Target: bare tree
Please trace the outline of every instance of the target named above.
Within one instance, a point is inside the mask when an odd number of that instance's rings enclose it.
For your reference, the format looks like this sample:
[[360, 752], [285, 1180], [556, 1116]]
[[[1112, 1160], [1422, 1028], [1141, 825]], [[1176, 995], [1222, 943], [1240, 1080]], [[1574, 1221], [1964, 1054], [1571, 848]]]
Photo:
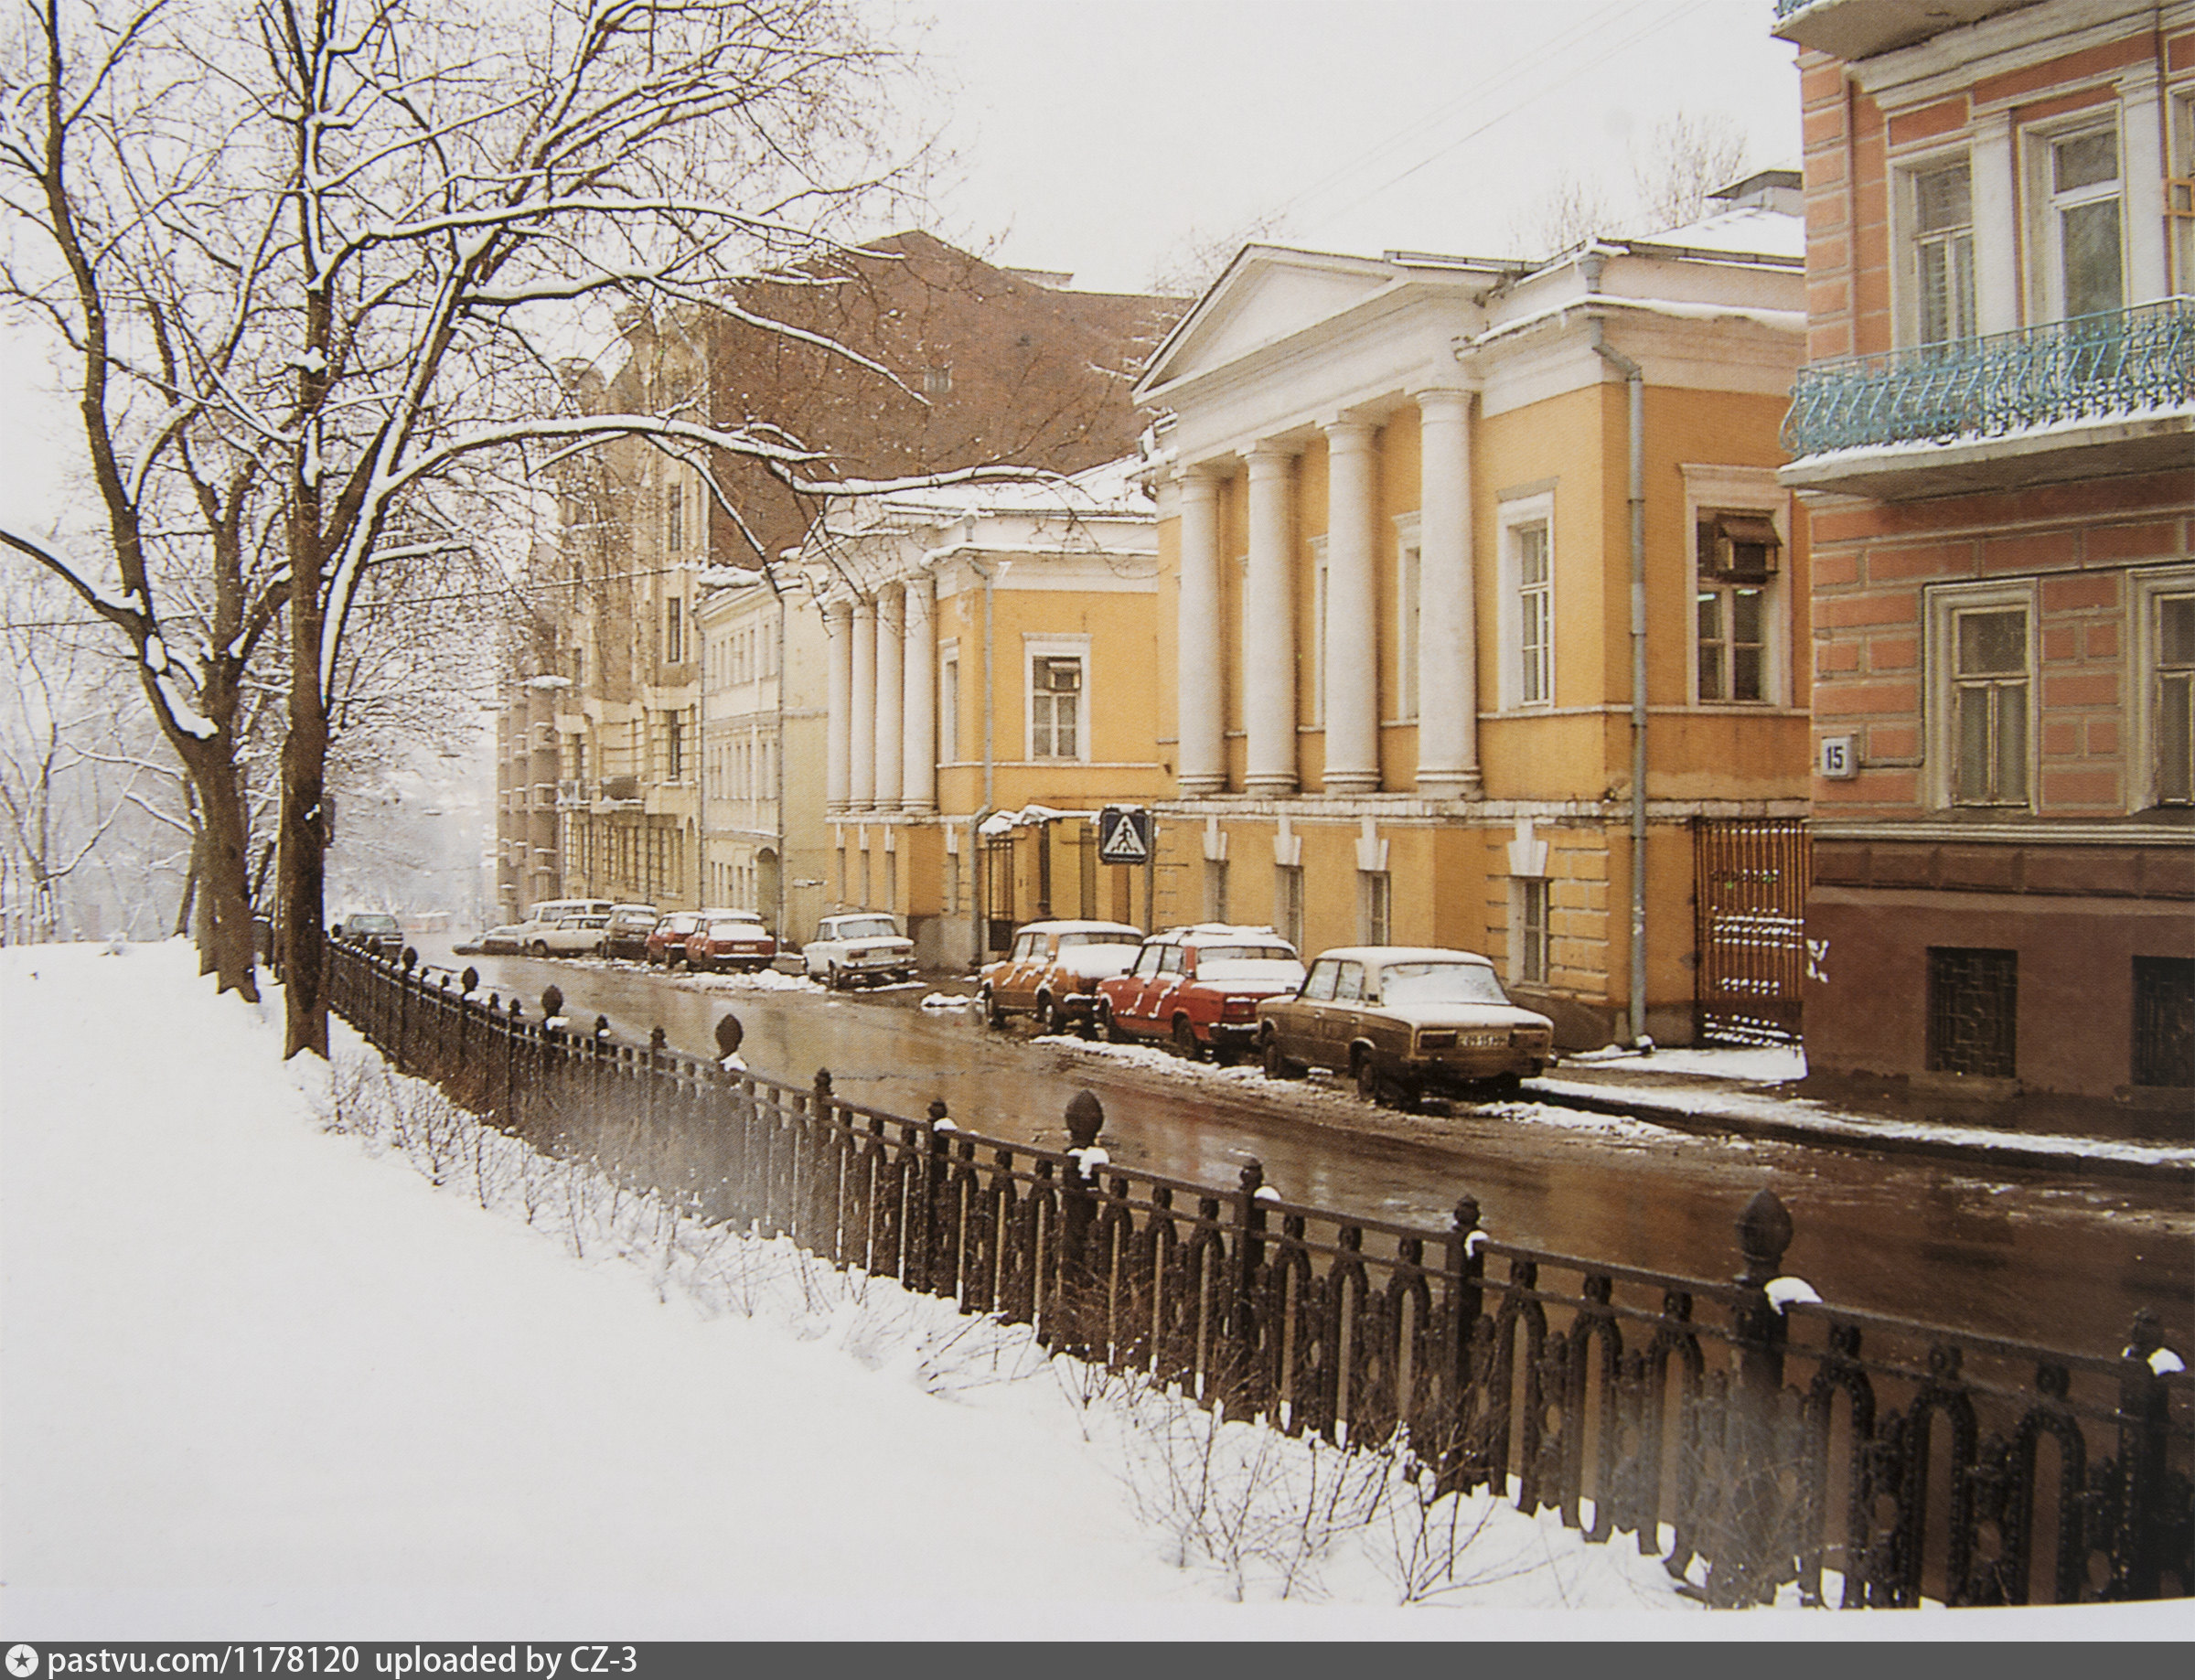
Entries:
[[1288, 237], [1288, 218], [1283, 214], [1260, 215], [1242, 223], [1216, 230], [1203, 224], [1192, 225], [1154, 260], [1148, 284], [1149, 292], [1163, 296], [1197, 299], [1215, 282], [1247, 244], [1284, 240]]
[[1512, 228], [1513, 243], [1536, 257], [1554, 256], [1598, 235], [1616, 233], [1622, 220], [1611, 206], [1611, 196], [1600, 178], [1564, 169]]
[[[881, 82], [896, 60], [868, 39], [851, 0], [554, 0], [549, 6], [454, 11], [427, 0], [210, 0], [197, 8], [152, 0], [124, 9], [40, 0], [11, 58], [1, 147], [10, 215], [51, 241], [51, 271], [11, 274], [8, 292], [73, 353], [118, 584], [20, 532], [5, 539], [70, 582], [86, 606], [128, 635], [148, 697], [193, 774], [226, 879], [241, 861], [239, 802], [204, 763], [231, 749], [241, 667], [277, 613], [286, 621], [289, 669], [278, 864], [290, 1051], [327, 1052], [321, 958], [327, 756], [347, 636], [377, 569], [478, 549], [476, 533], [435, 530], [422, 503], [482, 506], [573, 448], [623, 435], [687, 455], [753, 459], [798, 480], [813, 457], [776, 425], [575, 410], [553, 374], [584, 307], [612, 302], [727, 307], [713, 284], [726, 271], [773, 271], [833, 246], [841, 217], [889, 173], [876, 166]], [[193, 508], [201, 543], [226, 548], [207, 635], [179, 651], [163, 636], [146, 527], [160, 491]]]
[[1697, 112], [1680, 111], [1657, 123], [1633, 158], [1634, 180], [1645, 232], [1658, 232], [1698, 219], [1706, 211], [1711, 193], [1736, 181], [1745, 171], [1749, 143], [1742, 126], [1726, 112]]

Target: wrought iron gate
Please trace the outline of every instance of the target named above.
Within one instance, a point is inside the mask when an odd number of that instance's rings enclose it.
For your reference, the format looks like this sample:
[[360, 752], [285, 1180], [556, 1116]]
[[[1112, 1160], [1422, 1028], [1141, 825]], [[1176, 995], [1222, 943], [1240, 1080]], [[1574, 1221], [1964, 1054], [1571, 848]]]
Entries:
[[1749, 1043], [1797, 1041], [1800, 1036], [1804, 949], [1804, 904], [1810, 875], [1810, 842], [1800, 819], [1694, 819], [1697, 1033], [1701, 1039]]

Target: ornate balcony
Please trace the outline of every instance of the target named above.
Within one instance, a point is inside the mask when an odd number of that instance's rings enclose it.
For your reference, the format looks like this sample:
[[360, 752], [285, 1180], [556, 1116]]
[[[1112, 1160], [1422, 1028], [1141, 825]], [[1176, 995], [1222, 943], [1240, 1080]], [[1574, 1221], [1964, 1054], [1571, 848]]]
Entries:
[[2137, 471], [2183, 459], [2195, 421], [2195, 298], [2176, 297], [2124, 310], [2078, 317], [2005, 334], [1818, 363], [1799, 370], [1781, 436], [1794, 459], [1783, 480], [1803, 487], [1853, 489], [1864, 494], [1933, 494], [1998, 482], [1997, 464], [2022, 463], [2023, 474], [2050, 463], [2072, 473]]

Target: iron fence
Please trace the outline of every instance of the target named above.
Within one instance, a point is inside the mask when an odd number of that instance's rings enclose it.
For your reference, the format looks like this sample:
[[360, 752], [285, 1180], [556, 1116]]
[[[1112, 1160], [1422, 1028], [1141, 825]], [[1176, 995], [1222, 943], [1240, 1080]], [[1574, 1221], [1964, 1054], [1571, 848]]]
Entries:
[[793, 1242], [820, 1257], [1031, 1327], [1047, 1348], [1148, 1376], [1217, 1412], [1347, 1446], [1406, 1449], [1448, 1490], [1494, 1489], [1528, 1513], [1551, 1509], [1593, 1542], [1628, 1535], [1715, 1605], [1759, 1604], [1793, 1587], [1804, 1603], [1843, 1607], [2054, 1602], [2184, 1596], [2195, 1576], [2195, 1387], [2143, 1313], [2119, 1355], [2072, 1354], [1823, 1304], [1780, 1274], [1792, 1221], [1773, 1193], [1762, 1190], [1737, 1220], [1741, 1272], [1722, 1283], [1532, 1249], [1495, 1238], [1467, 1195], [1444, 1231], [1420, 1229], [1286, 1201], [1251, 1161], [1232, 1187], [1197, 1184], [1114, 1165], [1101, 1150], [1102, 1108], [1087, 1092], [1068, 1106], [1069, 1150], [1051, 1150], [960, 1131], [939, 1103], [918, 1120], [841, 1101], [827, 1072], [802, 1088], [648, 1045], [525, 1012], [520, 1004], [339, 945], [329, 951], [334, 1004], [394, 1062], [546, 1153], [582, 1161], [715, 1224]]
[[2019, 429], [2195, 403], [2195, 298], [2175, 297], [2121, 310], [2052, 322], [2010, 332], [1821, 362], [1799, 369], [1782, 433], [1783, 445], [1794, 458], [1846, 448], [1974, 435], [1999, 435]]

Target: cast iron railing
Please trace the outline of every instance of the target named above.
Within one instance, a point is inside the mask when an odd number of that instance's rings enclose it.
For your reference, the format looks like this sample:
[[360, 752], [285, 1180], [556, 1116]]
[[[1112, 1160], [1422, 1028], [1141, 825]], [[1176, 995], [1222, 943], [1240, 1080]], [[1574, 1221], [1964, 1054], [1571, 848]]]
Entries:
[[1529, 1249], [1495, 1239], [1466, 1195], [1446, 1231], [1426, 1231], [1283, 1200], [1253, 1161], [1224, 1189], [1112, 1166], [1098, 1147], [1103, 1111], [1087, 1092], [1069, 1105], [1065, 1152], [960, 1132], [938, 1105], [916, 1120], [841, 1102], [825, 1072], [805, 1089], [650, 1046], [527, 1019], [521, 1005], [341, 946], [330, 947], [334, 1005], [392, 1060], [548, 1155], [581, 1161], [714, 1224], [791, 1241], [828, 1260], [1032, 1327], [1047, 1348], [1147, 1375], [1219, 1412], [1354, 1447], [1405, 1445], [1451, 1489], [1494, 1488], [1528, 1513], [1551, 1508], [1594, 1542], [1627, 1534], [1719, 1605], [1757, 1604], [1794, 1584], [1804, 1602], [1849, 1607], [2048, 1602], [2184, 1596], [2195, 1576], [2195, 1388], [2142, 1314], [2122, 1355], [2082, 1355], [1793, 1299], [1778, 1270], [1793, 1228], [1781, 1202], [1763, 1190], [1738, 1220], [1743, 1272], [1725, 1284]]
[[2011, 332], [1816, 363], [1799, 369], [1782, 433], [1783, 445], [1794, 458], [1841, 449], [1912, 441], [1944, 441], [1964, 435], [1990, 436], [2070, 421], [2096, 420], [2148, 409], [2195, 404], [2195, 298], [2175, 297], [2124, 310], [2082, 316]]

